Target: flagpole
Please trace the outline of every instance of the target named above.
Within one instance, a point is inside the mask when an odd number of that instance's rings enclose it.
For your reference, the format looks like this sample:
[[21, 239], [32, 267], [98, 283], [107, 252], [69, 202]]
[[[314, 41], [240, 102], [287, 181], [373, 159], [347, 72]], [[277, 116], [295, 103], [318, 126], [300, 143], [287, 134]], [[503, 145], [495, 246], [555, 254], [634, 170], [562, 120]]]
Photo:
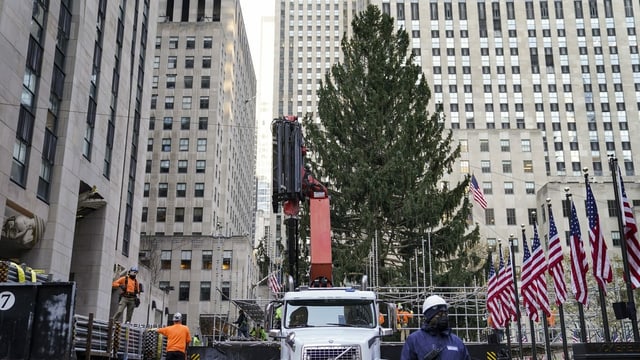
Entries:
[[[529, 322], [531, 338], [532, 356], [533, 359], [537, 359], [537, 354], [535, 334], [535, 327], [533, 319], [529, 314]], [[522, 237], [523, 241], [523, 248], [525, 245], [525, 241], [526, 237], [525, 232], [525, 225], [521, 224]], [[531, 255], [530, 261], [533, 262], [533, 258]], [[537, 302], [537, 293], [536, 295], [536, 304]], [[534, 305], [534, 309], [535, 307], [537, 305]], [[535, 288], [535, 284], [531, 284], [534, 285]], [[536, 312], [538, 311], [536, 308]], [[543, 316], [544, 318], [544, 314], [543, 312]], [[524, 262], [523, 265], [524, 267]], [[522, 295], [525, 296], [527, 295]]]
[[512, 272], [516, 304], [517, 327], [518, 335], [518, 339], [520, 355], [519, 357], [522, 359], [523, 355], [522, 334], [521, 317], [518, 292], [517, 279], [516, 274], [513, 268], [515, 265], [515, 261], [514, 246], [515, 238], [514, 234], [509, 234], [510, 253]]
[[635, 307], [634, 298], [628, 262], [628, 258], [624, 225], [622, 219], [622, 213], [623, 209], [620, 206], [621, 202], [620, 195], [620, 191], [618, 181], [618, 160], [614, 155], [610, 154], [609, 157], [609, 163], [613, 178], [615, 199], [618, 205], [618, 216], [617, 216], [619, 231], [621, 235], [621, 241], [620, 241], [622, 256], [624, 275], [624, 280], [626, 285], [627, 299], [628, 299], [627, 308], [628, 315], [631, 321], [635, 342], [639, 342], [640, 338]]
[[[597, 289], [598, 287], [599, 299], [600, 303], [601, 313], [603, 324], [604, 337], [606, 342], [611, 342], [610, 332], [608, 318], [606, 308], [606, 297], [602, 289], [598, 283]], [[585, 190], [589, 185], [589, 178], [588, 168], [583, 168], [585, 183]], [[593, 264], [594, 268], [593, 271], [595, 277], [596, 275], [596, 267], [597, 265], [594, 260]], [[594, 247], [594, 244], [591, 245], [592, 258], [594, 252], [597, 251]], [[600, 237], [600, 234], [594, 234], [596, 238]], [[589, 220], [589, 214], [587, 209], [587, 217]], [[598, 229], [598, 233], [602, 230]]]
[[[576, 299], [577, 305], [578, 305], [579, 315], [580, 333], [581, 331], [580, 338], [582, 343], [587, 343], [586, 325], [584, 315], [584, 309], [582, 303]], [[572, 196], [569, 187], [565, 187], [566, 199], [573, 207], [572, 202]], [[572, 277], [576, 275], [572, 273]]]
[[[567, 343], [565, 321], [563, 307], [563, 303], [558, 300], [558, 295], [556, 290], [556, 304], [558, 308], [558, 315], [560, 319], [561, 338], [563, 346], [564, 359], [569, 359], [568, 348]], [[549, 217], [549, 224], [551, 228], [553, 218], [552, 215], [552, 210], [551, 197], [546, 199]], [[555, 279], [554, 282], [554, 292], [557, 288], [555, 286]], [[549, 230], [548, 233], [552, 233]], [[564, 285], [564, 279], [563, 282]], [[552, 314], [553, 317], [553, 311]]]

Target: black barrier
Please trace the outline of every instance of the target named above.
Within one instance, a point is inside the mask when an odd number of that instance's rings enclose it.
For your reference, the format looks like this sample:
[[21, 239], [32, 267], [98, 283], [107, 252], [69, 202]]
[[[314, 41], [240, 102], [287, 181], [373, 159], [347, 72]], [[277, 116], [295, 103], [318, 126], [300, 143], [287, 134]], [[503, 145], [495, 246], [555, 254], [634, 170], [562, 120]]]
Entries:
[[[278, 342], [239, 341], [235, 342], [223, 342], [215, 343], [209, 347], [192, 347], [188, 350], [189, 360], [198, 360], [202, 359], [213, 360], [241, 360], [250, 359], [273, 360], [280, 359], [280, 345]], [[505, 345], [495, 344], [469, 344], [467, 347], [473, 360], [499, 360], [508, 359], [508, 356]], [[397, 342], [383, 342], [381, 346], [381, 358], [389, 360], [400, 360], [401, 354], [403, 343]]]
[[75, 283], [50, 283], [34, 284], [0, 284], [0, 340], [0, 359], [23, 359], [34, 360], [67, 359], [71, 357], [72, 322], [75, 301]]
[[581, 343], [572, 345], [573, 353], [573, 360], [598, 359], [640, 359], [640, 343], [636, 342], [615, 342], [611, 343]]

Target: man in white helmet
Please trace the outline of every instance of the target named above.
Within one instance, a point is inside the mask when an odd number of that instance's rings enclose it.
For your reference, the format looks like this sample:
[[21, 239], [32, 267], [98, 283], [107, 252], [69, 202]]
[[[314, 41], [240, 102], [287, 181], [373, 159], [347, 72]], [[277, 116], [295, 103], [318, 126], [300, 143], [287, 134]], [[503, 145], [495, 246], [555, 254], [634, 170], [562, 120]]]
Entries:
[[173, 316], [173, 324], [162, 328], [150, 328], [149, 331], [154, 331], [163, 335], [167, 338], [166, 355], [165, 360], [183, 360], [187, 359], [187, 349], [191, 340], [190, 332], [188, 327], [182, 324], [182, 313], [176, 312]]
[[422, 309], [424, 320], [419, 331], [413, 332], [406, 340], [403, 347], [400, 360], [470, 360], [471, 358], [467, 348], [459, 337], [451, 332], [448, 320], [448, 305], [444, 299], [437, 295], [431, 295], [424, 301]]

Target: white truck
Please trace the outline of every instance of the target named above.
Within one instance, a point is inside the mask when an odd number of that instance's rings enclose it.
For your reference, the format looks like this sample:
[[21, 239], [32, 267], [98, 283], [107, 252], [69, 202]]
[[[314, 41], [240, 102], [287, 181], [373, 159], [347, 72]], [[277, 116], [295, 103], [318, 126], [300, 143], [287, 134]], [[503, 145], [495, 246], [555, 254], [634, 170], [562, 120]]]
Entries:
[[393, 334], [396, 321], [395, 305], [391, 303], [379, 303], [375, 292], [348, 287], [319, 288], [302, 287], [294, 291], [288, 291], [281, 300], [272, 302], [267, 307], [267, 326], [273, 326], [268, 332], [270, 337], [281, 340], [281, 359], [346, 360], [370, 360], [381, 359], [381, 337]]

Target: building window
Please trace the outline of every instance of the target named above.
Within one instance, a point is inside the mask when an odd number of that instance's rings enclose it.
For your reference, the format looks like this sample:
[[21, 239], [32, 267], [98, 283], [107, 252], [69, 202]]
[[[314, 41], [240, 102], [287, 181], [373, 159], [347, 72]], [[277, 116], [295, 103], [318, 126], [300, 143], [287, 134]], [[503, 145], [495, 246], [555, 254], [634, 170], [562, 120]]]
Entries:
[[489, 152], [489, 143], [488, 139], [480, 139], [480, 151], [483, 152]]
[[171, 150], [171, 139], [169, 138], [163, 138], [162, 141], [162, 152], [170, 152]]
[[182, 223], [184, 222], [185, 208], [183, 207], [176, 207], [175, 209], [174, 222], [177, 223]]
[[172, 117], [164, 117], [163, 120], [163, 130], [170, 130], [172, 129], [173, 119]]
[[620, 232], [618, 231], [612, 231], [611, 233], [611, 237], [613, 246], [618, 247], [622, 246], [621, 245]]
[[514, 186], [513, 182], [504, 182], [504, 193], [508, 195], [510, 195], [514, 194]]
[[211, 49], [212, 47], [212, 37], [204, 37], [203, 42], [203, 48], [206, 49]]
[[531, 143], [529, 139], [521, 139], [521, 151], [524, 152], [531, 152]]
[[510, 141], [507, 139], [502, 139], [500, 140], [501, 150], [503, 152], [509, 152], [510, 150]]
[[161, 263], [161, 269], [166, 270], [170, 270], [171, 268], [171, 257], [172, 253], [171, 250], [162, 250], [161, 253], [161, 259], [160, 257]]
[[525, 182], [525, 186], [526, 194], [535, 194], [535, 183], [533, 182]]
[[194, 188], [194, 197], [204, 197], [204, 187], [205, 189], [204, 183], [195, 183]]
[[224, 301], [228, 301], [230, 298], [230, 288], [231, 286], [229, 281], [223, 281], [221, 291], [220, 290], [221, 295], [220, 299]]
[[143, 193], [143, 197], [147, 197], [149, 196], [150, 188], [150, 183], [145, 183], [144, 186]]
[[158, 186], [158, 197], [164, 198], [167, 197], [168, 187], [168, 183], [159, 183]]
[[509, 160], [503, 160], [502, 163], [502, 169], [503, 173], [511, 173], [512, 171], [511, 161]]
[[186, 40], [186, 49], [194, 49], [195, 47], [195, 37], [193, 36], [188, 36]]
[[533, 167], [532, 160], [523, 160], [523, 169], [525, 173], [533, 173]]
[[200, 301], [210, 301], [211, 299], [211, 282], [209, 281], [204, 281], [200, 283]]
[[177, 49], [179, 42], [179, 38], [176, 36], [171, 36], [169, 39], [169, 48], [172, 49]]
[[198, 125], [198, 129], [201, 130], [207, 130], [208, 128], [208, 118], [206, 117], [199, 117]]
[[201, 88], [204, 89], [209, 89], [210, 87], [210, 76], [202, 76], [201, 79]]
[[144, 207], [142, 208], [141, 221], [143, 222], [147, 222], [148, 216], [148, 207]]
[[153, 151], [153, 147], [154, 139], [152, 138], [148, 138], [147, 146], [147, 150], [148, 152], [152, 152]]
[[483, 189], [483, 193], [486, 195], [491, 195], [492, 193], [492, 182], [483, 182], [482, 185]]
[[200, 138], [198, 139], [197, 140], [197, 151], [200, 152], [205, 152], [207, 147], [207, 139]]
[[482, 173], [490, 173], [491, 171], [490, 160], [481, 160], [481, 169]]
[[187, 138], [182, 138], [180, 139], [179, 140], [179, 151], [188, 151], [189, 145], [189, 139]]
[[188, 160], [178, 160], [178, 173], [187, 173], [188, 169]]
[[224, 250], [223, 253], [223, 259], [222, 266], [222, 270], [229, 270], [231, 269], [232, 255], [232, 251], [230, 250]]
[[209, 97], [207, 96], [201, 96], [200, 99], [200, 109], [208, 109], [209, 107]]
[[173, 109], [174, 107], [174, 97], [172, 96], [168, 96], [166, 97], [165, 98], [165, 109]]
[[181, 198], [185, 197], [186, 195], [186, 183], [177, 183], [176, 186], [176, 197]]
[[193, 80], [193, 76], [184, 76], [184, 88], [186, 89], [190, 89], [192, 88]]
[[181, 262], [180, 267], [182, 270], [186, 270], [191, 269], [192, 251], [190, 250], [182, 250], [181, 253]]
[[506, 209], [507, 225], [515, 225], [517, 224], [516, 217], [516, 210], [513, 208], [508, 208]]
[[177, 57], [175, 56], [169, 56], [167, 62], [167, 68], [170, 69], [175, 69], [177, 65]]
[[615, 200], [607, 200], [607, 204], [609, 217], [617, 217], [618, 211], [618, 205]]
[[179, 284], [179, 301], [189, 301], [189, 299], [190, 285], [188, 281], [181, 281]]
[[212, 268], [212, 250], [203, 250], [202, 253], [202, 269], [207, 270], [211, 270]]
[[160, 165], [160, 173], [169, 173], [170, 165], [170, 160], [161, 160]]
[[193, 209], [193, 222], [202, 222], [203, 218], [203, 208], [201, 207], [196, 207], [194, 208]]
[[192, 97], [190, 96], [184, 96], [182, 99], [182, 109], [185, 110], [190, 110], [192, 107]]
[[485, 209], [485, 224], [488, 225], [495, 225], [495, 218], [494, 209], [492, 208], [489, 208]]
[[204, 56], [202, 59], [202, 67], [203, 69], [207, 69], [211, 68], [211, 57], [209, 56]]
[[185, 68], [188, 69], [192, 69], [194, 66], [194, 57], [192, 56], [189, 56], [185, 57]]
[[166, 207], [158, 207], [157, 209], [156, 218], [156, 222], [165, 222], [166, 220]]
[[190, 128], [190, 117], [181, 117], [181, 130], [189, 130]]
[[206, 167], [206, 160], [196, 160], [196, 173], [205, 173]]

